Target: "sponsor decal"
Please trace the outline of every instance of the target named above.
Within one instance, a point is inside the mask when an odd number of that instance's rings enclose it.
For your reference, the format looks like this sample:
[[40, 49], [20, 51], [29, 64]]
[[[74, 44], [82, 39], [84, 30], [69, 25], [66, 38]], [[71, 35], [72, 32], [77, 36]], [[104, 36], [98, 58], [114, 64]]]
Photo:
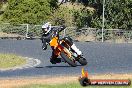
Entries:
[[82, 73], [80, 77], [79, 76], [79, 81], [82, 86], [96, 85], [102, 85], [100, 86], [105, 85], [109, 85], [122, 86], [127, 86], [131, 85], [131, 81], [128, 79], [90, 79], [88, 76], [88, 71], [84, 71], [84, 68], [82, 68]]

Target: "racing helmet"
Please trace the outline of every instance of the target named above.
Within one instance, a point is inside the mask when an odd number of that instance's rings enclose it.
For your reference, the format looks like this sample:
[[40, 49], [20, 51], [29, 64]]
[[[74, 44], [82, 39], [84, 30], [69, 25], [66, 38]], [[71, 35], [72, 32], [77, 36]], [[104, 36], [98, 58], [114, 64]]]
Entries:
[[50, 22], [48, 22], [43, 25], [42, 26], [42, 30], [44, 34], [48, 34], [51, 30], [51, 26]]

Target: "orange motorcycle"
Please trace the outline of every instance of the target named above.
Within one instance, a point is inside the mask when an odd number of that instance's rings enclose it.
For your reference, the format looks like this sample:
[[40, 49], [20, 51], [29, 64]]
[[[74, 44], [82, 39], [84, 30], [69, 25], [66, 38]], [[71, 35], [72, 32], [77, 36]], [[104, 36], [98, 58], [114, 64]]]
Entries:
[[56, 36], [51, 38], [53, 39], [50, 41], [50, 46], [53, 47], [54, 47], [55, 51], [54, 49], [54, 54], [57, 56], [61, 56], [61, 57], [64, 61], [65, 62], [72, 66], [72, 67], [76, 67], [77, 65], [76, 61], [77, 61], [82, 65], [86, 65], [87, 64], [87, 60], [81, 55], [82, 56], [77, 56], [76, 52], [75, 52], [70, 48], [71, 46], [71, 42], [73, 42], [71, 38], [69, 37], [65, 37], [61, 39], [58, 39], [60, 38]]

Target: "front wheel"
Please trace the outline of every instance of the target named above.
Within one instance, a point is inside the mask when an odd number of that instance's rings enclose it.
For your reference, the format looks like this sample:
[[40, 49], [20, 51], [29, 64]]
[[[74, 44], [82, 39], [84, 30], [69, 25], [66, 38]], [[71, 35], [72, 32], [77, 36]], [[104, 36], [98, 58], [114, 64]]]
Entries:
[[87, 61], [84, 57], [80, 57], [78, 61], [80, 64], [84, 66], [85, 65], [87, 65]]
[[60, 55], [61, 55], [61, 56], [67, 63], [73, 67], [76, 67], [78, 65], [75, 63], [76, 62], [72, 60], [62, 51]]

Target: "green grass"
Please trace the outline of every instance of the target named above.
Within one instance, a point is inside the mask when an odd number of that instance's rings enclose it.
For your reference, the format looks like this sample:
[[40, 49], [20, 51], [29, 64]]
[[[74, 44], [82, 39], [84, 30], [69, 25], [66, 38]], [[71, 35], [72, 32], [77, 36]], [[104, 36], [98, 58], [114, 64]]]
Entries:
[[22, 57], [12, 54], [0, 54], [0, 69], [10, 68], [13, 67], [21, 65], [26, 63], [26, 59], [25, 59]]
[[65, 84], [51, 85], [41, 85], [37, 84], [35, 86], [35, 84], [21, 87], [18, 88], [132, 88], [132, 86], [91, 86], [83, 87], [78, 83], [68, 83], [70, 84]]

